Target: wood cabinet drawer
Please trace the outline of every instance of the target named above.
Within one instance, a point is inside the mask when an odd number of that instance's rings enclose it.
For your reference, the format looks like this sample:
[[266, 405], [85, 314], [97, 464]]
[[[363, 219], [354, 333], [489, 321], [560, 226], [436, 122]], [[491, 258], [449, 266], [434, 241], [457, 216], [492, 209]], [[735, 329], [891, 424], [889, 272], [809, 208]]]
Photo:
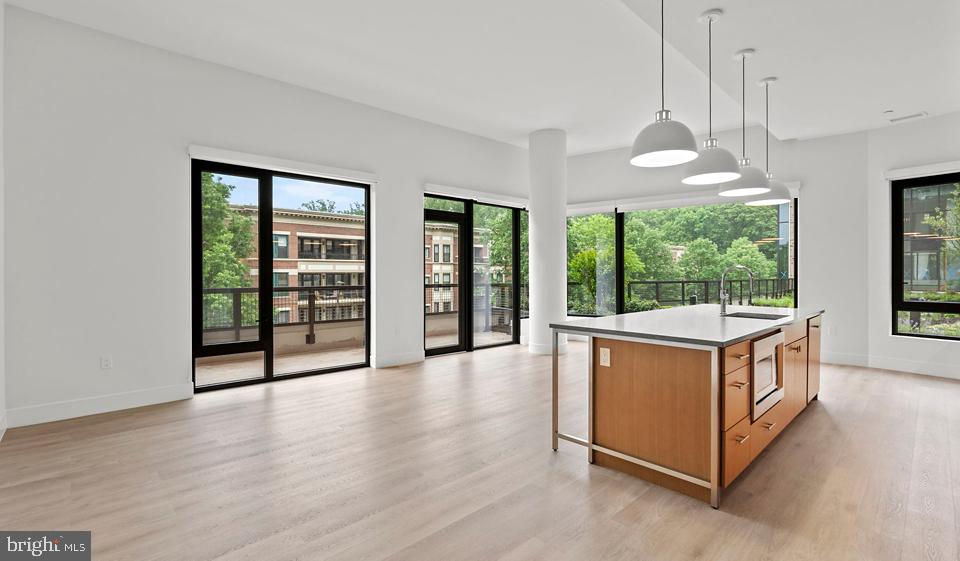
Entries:
[[745, 341], [723, 348], [724, 355], [723, 366], [723, 370], [724, 374], [729, 374], [741, 368], [750, 364], [750, 341]]
[[781, 329], [784, 335], [784, 343], [788, 344], [807, 336], [807, 321], [801, 321], [790, 325], [782, 327]]
[[786, 413], [787, 409], [786, 404], [782, 401], [769, 410], [756, 421], [752, 423], [750, 430], [751, 437], [750, 444], [750, 457], [751, 461], [757, 457], [784, 428], [788, 421]]
[[723, 487], [728, 486], [749, 464], [751, 460], [750, 443], [751, 437], [750, 433], [751, 427], [749, 417], [745, 417], [731, 429], [724, 432], [723, 451]]
[[734, 372], [724, 376], [723, 395], [723, 429], [727, 431], [750, 413], [750, 367], [746, 366]]

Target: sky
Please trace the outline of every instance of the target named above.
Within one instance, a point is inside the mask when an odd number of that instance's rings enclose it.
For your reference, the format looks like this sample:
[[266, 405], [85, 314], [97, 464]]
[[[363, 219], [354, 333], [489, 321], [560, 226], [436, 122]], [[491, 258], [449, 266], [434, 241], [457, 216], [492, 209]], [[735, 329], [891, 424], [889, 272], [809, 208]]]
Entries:
[[[318, 181], [312, 181], [280, 177], [273, 177], [273, 208], [296, 209], [301, 209], [302, 203], [316, 199], [327, 199], [335, 202], [337, 210], [347, 210], [354, 202], [364, 204], [364, 190], [360, 188], [329, 184]], [[257, 179], [225, 175], [217, 175], [221, 181], [235, 187], [228, 201], [232, 204], [258, 205], [257, 189]]]

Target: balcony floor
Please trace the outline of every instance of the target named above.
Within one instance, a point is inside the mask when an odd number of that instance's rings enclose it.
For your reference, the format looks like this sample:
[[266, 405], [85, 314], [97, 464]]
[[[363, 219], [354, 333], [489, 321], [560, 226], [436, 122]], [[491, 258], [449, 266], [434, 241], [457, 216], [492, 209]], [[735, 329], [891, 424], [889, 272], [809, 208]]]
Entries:
[[[196, 371], [196, 383], [197, 387], [263, 377], [263, 353], [245, 353], [228, 357], [218, 357], [197, 362]], [[313, 352], [279, 355], [275, 358], [274, 371], [275, 376], [346, 365], [364, 363], [365, 353], [362, 347], [326, 350]], [[511, 338], [510, 334], [498, 332], [479, 332], [474, 334], [474, 344], [478, 347], [510, 342]], [[426, 348], [435, 348], [456, 345], [459, 341], [456, 333], [427, 336], [426, 341]]]
[[[199, 360], [196, 369], [196, 386], [202, 386], [242, 380], [263, 378], [263, 353], [245, 353], [225, 359], [221, 357], [201, 363]], [[365, 360], [365, 352], [363, 347], [326, 350], [314, 352], [279, 355], [274, 358], [274, 376], [307, 371], [353, 364], [362, 364]]]

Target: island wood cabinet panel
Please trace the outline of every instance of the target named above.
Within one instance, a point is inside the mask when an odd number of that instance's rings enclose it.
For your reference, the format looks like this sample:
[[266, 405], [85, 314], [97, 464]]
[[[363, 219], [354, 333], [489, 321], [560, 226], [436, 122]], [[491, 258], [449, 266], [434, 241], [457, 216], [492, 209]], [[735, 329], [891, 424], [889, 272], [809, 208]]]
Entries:
[[821, 334], [822, 316], [818, 316], [809, 320], [808, 343], [807, 389], [807, 401], [808, 403], [818, 395], [820, 388], [821, 339]]
[[807, 338], [804, 337], [784, 346], [784, 397], [781, 405], [786, 405], [786, 419], [788, 423], [807, 406], [807, 366], [808, 344]]
[[723, 370], [724, 374], [729, 374], [741, 368], [749, 366], [751, 362], [750, 351], [751, 346], [749, 340], [723, 348]]
[[746, 366], [724, 376], [723, 391], [723, 405], [722, 409], [723, 421], [723, 430], [727, 430], [736, 424], [750, 413], [751, 390], [750, 379], [750, 367]]
[[723, 485], [727, 486], [750, 464], [751, 458], [750, 446], [751, 434], [751, 425], [749, 417], [745, 417], [732, 428], [724, 432], [723, 449], [723, 468], [722, 473]]
[[[594, 386], [594, 442], [598, 445], [708, 481], [710, 475], [711, 377], [711, 353], [707, 351], [600, 338], [594, 338]], [[600, 348], [608, 348], [610, 352], [610, 367], [599, 365]]]
[[799, 321], [798, 322], [782, 327], [781, 330], [784, 336], [784, 343], [787, 345], [807, 336], [807, 321]]
[[750, 460], [753, 461], [773, 440], [784, 428], [788, 421], [786, 418], [787, 409], [783, 401], [774, 406], [756, 421], [751, 424], [750, 431], [751, 436], [750, 447]]

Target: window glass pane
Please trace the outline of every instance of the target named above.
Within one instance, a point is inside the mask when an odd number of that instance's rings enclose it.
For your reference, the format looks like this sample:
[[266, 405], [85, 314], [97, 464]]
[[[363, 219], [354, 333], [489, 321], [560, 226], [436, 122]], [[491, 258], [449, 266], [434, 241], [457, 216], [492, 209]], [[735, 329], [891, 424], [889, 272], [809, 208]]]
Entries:
[[960, 339], [960, 314], [934, 313], [906, 311], [898, 311], [898, 317], [897, 334], [913, 334], [928, 335]]
[[527, 211], [521, 211], [520, 224], [520, 233], [521, 255], [520, 272], [521, 276], [520, 280], [521, 290], [520, 306], [521, 310], [521, 318], [529, 318], [529, 216]]
[[287, 279], [274, 284], [274, 374], [278, 376], [300, 372], [363, 363], [366, 359], [366, 343], [365, 306], [367, 294], [364, 284], [366, 207], [364, 189], [314, 180], [274, 176], [272, 183], [274, 208], [272, 230], [290, 233], [283, 236], [283, 250], [292, 246], [296, 252], [290, 261], [274, 262], [275, 280]]
[[568, 217], [567, 225], [568, 313], [572, 315], [610, 315], [616, 313], [615, 293], [615, 213], [601, 213], [582, 216]]
[[[201, 175], [202, 205], [201, 227], [202, 243], [202, 340], [204, 345], [212, 345], [257, 340], [259, 336], [258, 320], [257, 258], [258, 182], [255, 178], [221, 175], [203, 171]], [[198, 373], [197, 385], [211, 384]]]
[[[427, 282], [424, 288], [424, 307], [425, 313], [424, 348], [429, 349], [458, 346], [461, 341], [459, 310], [460, 293], [459, 288], [459, 265], [456, 261], [439, 263], [439, 258], [433, 259], [425, 258], [424, 263], [424, 277]], [[438, 257], [439, 248], [457, 247], [460, 239], [460, 228], [458, 224], [440, 221], [424, 221], [424, 246], [434, 246], [434, 257]]]
[[474, 291], [473, 308], [474, 347], [510, 342], [513, 340], [514, 317], [513, 292], [513, 213], [511, 209], [474, 203], [473, 262]]
[[436, 197], [424, 196], [424, 209], [430, 209], [441, 210], [464, 213], [464, 203], [461, 201], [450, 200]]
[[[692, 303], [719, 303], [721, 273], [728, 265], [741, 264], [750, 268], [755, 274], [754, 305], [793, 307], [794, 267], [792, 232], [792, 202], [778, 206], [752, 207], [741, 204], [723, 204], [637, 211], [624, 214], [624, 291], [626, 311], [642, 311], [658, 307], [685, 305]], [[750, 287], [747, 275], [738, 270], [727, 275], [727, 289], [733, 304], [749, 304]]]
[[945, 184], [904, 189], [902, 193], [903, 201], [903, 266], [904, 301], [927, 302], [960, 302], [960, 183], [945, 183]]

